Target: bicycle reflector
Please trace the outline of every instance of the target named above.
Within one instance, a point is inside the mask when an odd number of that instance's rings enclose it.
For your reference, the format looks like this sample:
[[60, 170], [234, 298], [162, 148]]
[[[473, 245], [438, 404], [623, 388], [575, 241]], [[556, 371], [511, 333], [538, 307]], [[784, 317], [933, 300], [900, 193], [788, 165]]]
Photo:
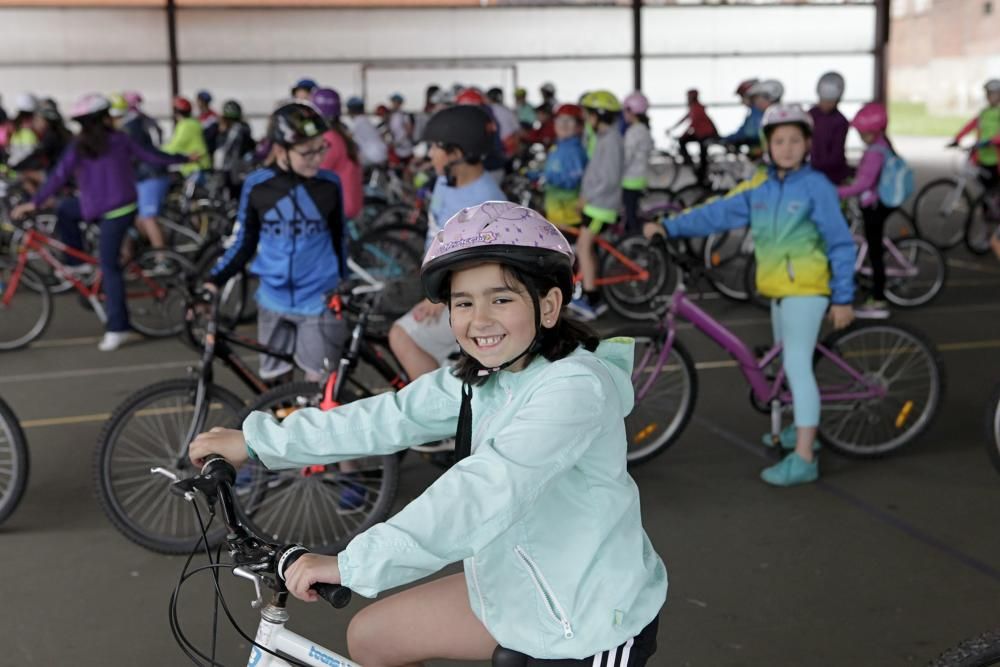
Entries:
[[895, 422], [895, 427], [902, 430], [912, 411], [914, 403], [912, 400], [907, 400], [902, 407], [897, 415]]
[[657, 428], [659, 426], [655, 423], [651, 423], [642, 429], [635, 435], [634, 440], [634, 444], [639, 444], [649, 437]]

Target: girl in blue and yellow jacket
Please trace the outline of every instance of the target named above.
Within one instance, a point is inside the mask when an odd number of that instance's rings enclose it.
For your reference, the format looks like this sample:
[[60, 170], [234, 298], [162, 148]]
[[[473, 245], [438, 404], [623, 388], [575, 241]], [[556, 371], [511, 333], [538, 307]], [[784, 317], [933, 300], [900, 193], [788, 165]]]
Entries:
[[646, 236], [665, 231], [671, 236], [698, 236], [749, 225], [754, 239], [757, 290], [772, 300], [772, 323], [775, 340], [783, 342], [783, 364], [793, 398], [794, 427], [781, 432], [781, 445], [793, 451], [780, 463], [764, 470], [761, 475], [765, 482], [782, 487], [817, 480], [818, 466], [814, 452], [820, 412], [820, 394], [812, 369], [812, 358], [823, 317], [828, 307], [835, 328], [846, 327], [853, 319], [855, 245], [841, 211], [836, 189], [824, 175], [812, 169], [805, 160], [809, 150], [812, 124], [811, 117], [797, 105], [774, 105], [765, 114], [761, 128], [770, 164], [724, 197], [659, 224], [647, 223]]

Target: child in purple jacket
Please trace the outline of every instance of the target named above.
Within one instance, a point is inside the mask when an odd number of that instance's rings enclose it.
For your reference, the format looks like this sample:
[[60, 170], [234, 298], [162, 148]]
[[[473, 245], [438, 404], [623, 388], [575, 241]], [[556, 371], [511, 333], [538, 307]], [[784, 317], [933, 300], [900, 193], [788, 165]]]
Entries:
[[[72, 177], [78, 185], [81, 211], [84, 221], [100, 223], [99, 254], [107, 313], [106, 333], [97, 347], [102, 351], [114, 351], [128, 339], [130, 331], [122, 270], [118, 260], [122, 242], [137, 213], [137, 197], [134, 162], [139, 161], [157, 165], [183, 164], [189, 161], [188, 156], [176, 156], [141, 147], [123, 132], [114, 130], [109, 113], [110, 103], [104, 96], [88, 93], [74, 104], [71, 115], [81, 126], [81, 132], [63, 154], [58, 164], [32, 200], [15, 208], [11, 216], [18, 218], [41, 207]], [[71, 228], [59, 229], [60, 235], [70, 247], [81, 248], [82, 240], [74, 222]]]
[[808, 111], [815, 122], [810, 159], [811, 166], [828, 177], [834, 185], [841, 185], [851, 173], [846, 160], [845, 145], [849, 127], [848, 119], [837, 109], [844, 92], [845, 84], [843, 77], [838, 72], [827, 72], [819, 80], [817, 87], [819, 102]]

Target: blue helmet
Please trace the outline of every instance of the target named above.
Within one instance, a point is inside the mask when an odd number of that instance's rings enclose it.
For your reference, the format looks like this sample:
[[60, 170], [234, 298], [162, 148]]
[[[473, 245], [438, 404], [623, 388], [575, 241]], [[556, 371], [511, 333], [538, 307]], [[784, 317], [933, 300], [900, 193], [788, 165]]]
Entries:
[[213, 98], [210, 92], [203, 89], [198, 91], [196, 96], [198, 100], [199, 100], [205, 104], [210, 104]]
[[361, 97], [356, 96], [352, 96], [347, 100], [346, 104], [346, 108], [350, 111], [356, 111], [363, 112], [365, 106], [364, 102]]
[[308, 78], [302, 78], [296, 82], [292, 89], [293, 91], [299, 89], [303, 89], [311, 92], [316, 89], [318, 85], [314, 79]]

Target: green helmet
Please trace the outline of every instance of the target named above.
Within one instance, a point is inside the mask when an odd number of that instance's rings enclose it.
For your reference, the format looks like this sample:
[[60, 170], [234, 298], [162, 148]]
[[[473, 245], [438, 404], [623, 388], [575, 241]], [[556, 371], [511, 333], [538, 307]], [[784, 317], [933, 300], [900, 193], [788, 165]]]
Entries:
[[586, 93], [580, 101], [580, 106], [589, 109], [603, 112], [616, 113], [620, 112], [622, 108], [621, 104], [617, 97], [612, 93], [606, 90], [599, 90]]
[[124, 97], [121, 93], [114, 93], [109, 96], [110, 107], [109, 112], [113, 118], [119, 118], [125, 116], [129, 108], [128, 104]]

